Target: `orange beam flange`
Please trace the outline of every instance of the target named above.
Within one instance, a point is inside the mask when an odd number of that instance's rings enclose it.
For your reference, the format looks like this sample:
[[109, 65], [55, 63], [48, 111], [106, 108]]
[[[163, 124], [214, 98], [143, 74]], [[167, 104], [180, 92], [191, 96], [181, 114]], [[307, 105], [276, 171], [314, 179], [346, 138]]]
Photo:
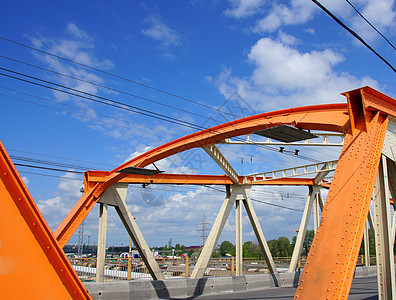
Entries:
[[[186, 185], [229, 185], [235, 183], [226, 175], [208, 175], [186, 174], [172, 174], [163, 173], [147, 176], [134, 174], [130, 174], [119, 180], [119, 182], [133, 184], [163, 184]], [[265, 181], [253, 182], [252, 185], [282, 185], [307, 186], [315, 184], [314, 178], [277, 178], [275, 179], [269, 179]], [[105, 182], [108, 172], [104, 171], [89, 171], [85, 173], [85, 183], [88, 189], [92, 188], [96, 184]], [[239, 180], [241, 183], [244, 177], [240, 176]]]
[[1, 203], [0, 216], [0, 287], [2, 299], [90, 299], [90, 296], [76, 274], [64, 253], [59, 246], [50, 229], [41, 214], [0, 141], [0, 199]]
[[110, 186], [126, 177], [128, 175], [117, 171], [131, 166], [144, 167], [157, 161], [189, 149], [198, 148], [211, 144], [214, 144], [228, 138], [251, 133], [255, 131], [284, 124], [289, 124], [297, 127], [301, 129], [312, 130], [320, 130], [338, 132], [344, 133], [346, 124], [349, 120], [346, 104], [328, 104], [321, 105], [293, 108], [251, 116], [212, 127], [172, 141], [149, 151], [123, 164], [107, 174], [104, 182], [99, 182], [95, 184], [86, 184], [86, 192], [59, 226], [54, 233], [60, 245], [64, 246], [88, 214], [100, 197]]
[[[380, 110], [369, 109], [364, 95], [368, 88], [361, 89], [346, 93], [351, 120], [350, 125], [327, 198], [322, 215], [320, 227], [317, 231], [313, 242], [294, 299], [346, 299], [349, 294], [359, 252], [379, 164], [388, 121], [388, 114], [383, 112], [380, 106], [376, 108]], [[387, 105], [393, 105], [392, 109], [396, 108], [396, 103], [387, 102]]]

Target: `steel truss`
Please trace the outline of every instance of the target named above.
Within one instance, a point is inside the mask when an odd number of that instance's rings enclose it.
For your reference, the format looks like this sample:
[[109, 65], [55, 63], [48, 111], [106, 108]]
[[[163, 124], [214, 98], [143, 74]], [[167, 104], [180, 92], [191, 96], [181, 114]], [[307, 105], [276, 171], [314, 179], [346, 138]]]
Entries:
[[[103, 247], [106, 239], [107, 209], [109, 205], [114, 207], [142, 256], [154, 279], [162, 279], [163, 275], [151, 254], [134, 218], [125, 203], [127, 184], [214, 184], [227, 186], [226, 196], [203, 250], [190, 277], [201, 278], [226, 221], [234, 205], [236, 209], [237, 274], [241, 274], [242, 246], [242, 231], [241, 212], [244, 205], [271, 272], [277, 272], [257, 216], [250, 200], [251, 185], [308, 185], [309, 192], [289, 271], [295, 271], [312, 207], [314, 211], [315, 237], [294, 299], [344, 299], [348, 296], [363, 236], [367, 234], [367, 217], [375, 236], [378, 266], [379, 299], [391, 299], [396, 297], [393, 251], [396, 224], [391, 222], [388, 191], [396, 198], [396, 167], [395, 163], [396, 143], [396, 121], [396, 104], [395, 100], [369, 87], [344, 93], [348, 104], [331, 104], [295, 108], [260, 114], [216, 126], [181, 138], [149, 151], [127, 162], [111, 171], [90, 171], [85, 173], [85, 193], [53, 234], [46, 233], [48, 240], [43, 239], [42, 250], [47, 244], [53, 250], [55, 260], [49, 259], [60, 280], [70, 283], [64, 285], [68, 291], [81, 293], [81, 298], [88, 298], [86, 292], [80, 291], [82, 283], [71, 274], [63, 278], [61, 273], [71, 268], [60, 250], [70, 238], [96, 203], [100, 203], [98, 262], [97, 281], [103, 280]], [[245, 176], [239, 176], [215, 145], [221, 143], [234, 143], [231, 138], [247, 134], [249, 140], [244, 144], [256, 144], [249, 138], [253, 132], [285, 124], [304, 130], [323, 131], [345, 136], [342, 151], [338, 161]], [[159, 174], [148, 176], [118, 172], [129, 167], [143, 168], [162, 159], [193, 148], [203, 148], [227, 175], [209, 175]], [[8, 203], [15, 203], [21, 214], [37, 212], [33, 207], [26, 208], [18, 204], [20, 198], [33, 202], [6, 154], [2, 150], [1, 157], [6, 163], [0, 164], [1, 185], [0, 194]], [[326, 201], [322, 199], [320, 191], [324, 178], [333, 170], [334, 175]], [[32, 222], [40, 222], [45, 230], [45, 220], [27, 217], [28, 231], [36, 235]], [[16, 210], [10, 209], [3, 215], [6, 220], [17, 216]], [[374, 221], [370, 217], [369, 210], [372, 196], [374, 205]], [[315, 178], [297, 178], [293, 176], [315, 174]], [[10, 169], [15, 179], [10, 182], [7, 178]], [[326, 136], [322, 145], [331, 146]], [[25, 197], [18, 196], [21, 189]], [[7, 239], [13, 240], [13, 236], [7, 235]], [[304, 145], [315, 145], [304, 141]]]

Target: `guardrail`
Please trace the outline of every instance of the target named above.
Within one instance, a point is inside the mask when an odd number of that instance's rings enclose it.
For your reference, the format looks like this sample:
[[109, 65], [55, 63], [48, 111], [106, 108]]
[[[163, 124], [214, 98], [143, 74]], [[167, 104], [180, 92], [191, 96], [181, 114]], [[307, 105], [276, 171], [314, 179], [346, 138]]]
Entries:
[[[123, 280], [137, 280], [152, 279], [142, 259], [138, 258], [106, 258], [105, 263], [105, 269], [104, 276], [106, 281]], [[156, 260], [166, 278], [181, 277], [190, 277], [192, 271], [196, 263], [197, 259], [185, 257], [180, 258], [157, 258]], [[234, 257], [226, 257], [222, 258], [211, 258], [205, 272], [205, 276], [231, 276], [235, 275], [235, 261]], [[96, 277], [96, 257], [90, 258], [69, 258], [70, 261], [81, 280], [86, 281], [94, 281]], [[256, 258], [244, 258], [242, 271], [243, 275], [256, 274], [263, 274], [268, 273], [268, 268], [265, 260]], [[279, 272], [287, 272], [291, 257], [274, 257], [274, 261]], [[305, 264], [306, 258], [302, 257], [299, 262], [298, 269], [303, 268]], [[364, 265], [364, 256], [360, 256], [357, 263], [358, 267]], [[370, 264], [375, 265], [376, 256], [370, 256]]]

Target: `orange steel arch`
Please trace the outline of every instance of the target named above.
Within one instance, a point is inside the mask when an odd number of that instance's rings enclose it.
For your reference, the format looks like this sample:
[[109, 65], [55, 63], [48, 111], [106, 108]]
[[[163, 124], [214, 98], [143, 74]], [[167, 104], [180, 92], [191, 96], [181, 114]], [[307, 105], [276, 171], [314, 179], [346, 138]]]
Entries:
[[194, 133], [170, 142], [149, 151], [121, 165], [115, 169], [107, 173], [104, 180], [93, 185], [86, 182], [85, 193], [66, 217], [54, 233], [54, 234], [62, 248], [64, 246], [91, 210], [102, 194], [112, 185], [118, 182], [128, 175], [124, 173], [118, 173], [119, 170], [132, 166], [139, 167], [143, 167], [183, 151], [216, 143], [228, 138], [248, 134], [263, 129], [277, 126], [285, 124], [292, 125], [299, 129], [328, 131], [345, 133], [349, 127], [349, 118], [347, 104], [327, 104], [325, 105], [319, 105], [293, 108], [260, 114], [236, 120]]

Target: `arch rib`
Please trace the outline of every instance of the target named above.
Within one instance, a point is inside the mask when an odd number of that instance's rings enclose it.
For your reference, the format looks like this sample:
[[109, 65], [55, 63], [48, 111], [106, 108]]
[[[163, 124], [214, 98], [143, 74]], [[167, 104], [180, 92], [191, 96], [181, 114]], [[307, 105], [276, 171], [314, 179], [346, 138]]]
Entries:
[[88, 214], [103, 193], [112, 185], [128, 175], [123, 173], [118, 173], [119, 170], [132, 166], [143, 167], [162, 159], [189, 149], [201, 147], [221, 141], [225, 139], [254, 132], [263, 129], [285, 124], [293, 125], [298, 128], [309, 130], [320, 130], [345, 133], [349, 118], [346, 104], [328, 104], [326, 105], [320, 105], [287, 109], [255, 115], [219, 125], [202, 131], [191, 134], [168, 143], [147, 152], [121, 165], [108, 173], [104, 182], [97, 183], [89, 188], [56, 230], [54, 234], [61, 246], [64, 246], [78, 227]]

